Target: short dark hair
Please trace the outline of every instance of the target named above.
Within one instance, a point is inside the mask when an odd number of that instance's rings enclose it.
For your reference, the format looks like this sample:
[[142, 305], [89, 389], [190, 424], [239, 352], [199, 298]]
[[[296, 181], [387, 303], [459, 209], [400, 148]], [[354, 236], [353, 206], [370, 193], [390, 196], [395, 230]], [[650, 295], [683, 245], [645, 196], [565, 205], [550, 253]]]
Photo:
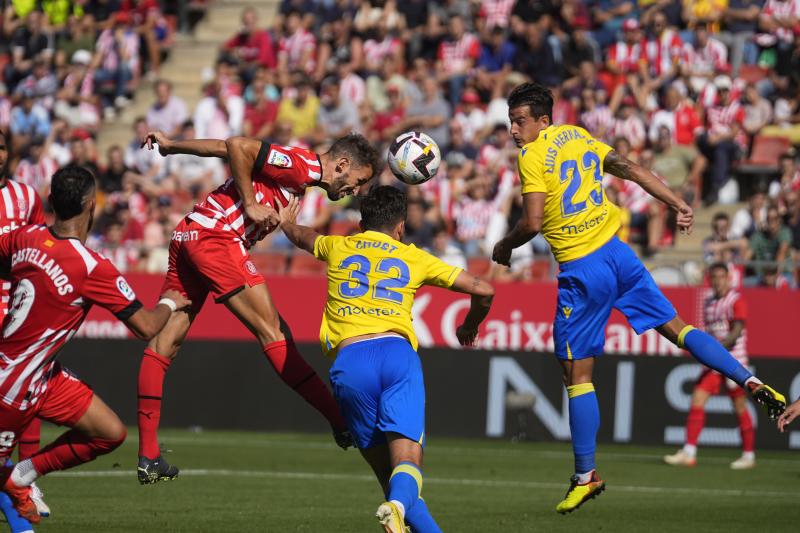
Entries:
[[712, 222], [716, 222], [720, 220], [729, 220], [730, 218], [728, 214], [724, 212], [718, 212], [712, 217]]
[[370, 166], [373, 172], [373, 176], [379, 174], [382, 169], [382, 162], [377, 150], [372, 145], [363, 135], [356, 133], [352, 133], [336, 140], [331, 146], [328, 152], [329, 156], [333, 159], [344, 156], [348, 157], [353, 165], [357, 167], [361, 167]]
[[384, 185], [373, 188], [367, 196], [360, 198], [361, 225], [363, 230], [375, 230], [379, 231], [391, 229], [400, 222], [405, 220], [407, 215], [407, 200], [404, 192], [394, 187]]
[[534, 82], [526, 82], [514, 88], [509, 95], [508, 100], [509, 109], [513, 109], [528, 105], [530, 114], [535, 120], [545, 115], [552, 121], [553, 98], [552, 93], [548, 88], [541, 84]]
[[93, 174], [85, 168], [77, 165], [68, 165], [56, 171], [51, 180], [50, 202], [58, 220], [68, 220], [83, 213], [87, 197], [95, 188], [95, 180]]
[[720, 269], [727, 273], [729, 272], [728, 267], [725, 263], [721, 262], [715, 262], [710, 265], [708, 269], [709, 274], [715, 270]]

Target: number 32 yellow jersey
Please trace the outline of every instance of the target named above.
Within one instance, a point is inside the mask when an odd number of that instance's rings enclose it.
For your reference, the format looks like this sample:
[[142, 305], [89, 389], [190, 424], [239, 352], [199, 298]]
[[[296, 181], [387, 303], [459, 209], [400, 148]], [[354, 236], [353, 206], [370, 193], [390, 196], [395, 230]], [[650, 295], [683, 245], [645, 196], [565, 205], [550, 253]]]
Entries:
[[325, 355], [333, 356], [339, 343], [347, 338], [374, 333], [395, 332], [407, 338], [416, 351], [418, 344], [413, 328], [411, 312], [415, 293], [423, 285], [432, 285], [449, 289], [462, 269], [449, 265], [415, 246], [403, 244], [380, 232], [367, 231], [353, 236], [320, 236], [315, 240], [314, 255], [327, 263], [328, 295], [320, 331], [320, 341]]
[[620, 227], [619, 209], [607, 199], [603, 189], [603, 160], [613, 148], [593, 138], [584, 128], [568, 125], [548, 127], [541, 132], [536, 140], [525, 145], [520, 152], [518, 161], [523, 194], [537, 192], [546, 193], [542, 234], [550, 245], [556, 260], [562, 263], [583, 257], [594, 251], [610, 240]]

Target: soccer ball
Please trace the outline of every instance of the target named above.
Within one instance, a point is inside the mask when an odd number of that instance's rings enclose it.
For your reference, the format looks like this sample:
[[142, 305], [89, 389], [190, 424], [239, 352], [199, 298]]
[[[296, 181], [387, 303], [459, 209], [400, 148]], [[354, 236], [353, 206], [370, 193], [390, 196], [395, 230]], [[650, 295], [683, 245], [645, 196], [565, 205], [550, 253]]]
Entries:
[[394, 175], [401, 181], [410, 185], [417, 185], [427, 181], [435, 176], [441, 163], [441, 155], [439, 147], [434, 140], [424, 133], [420, 132], [407, 132], [398, 136], [390, 146], [387, 157], [389, 166]]

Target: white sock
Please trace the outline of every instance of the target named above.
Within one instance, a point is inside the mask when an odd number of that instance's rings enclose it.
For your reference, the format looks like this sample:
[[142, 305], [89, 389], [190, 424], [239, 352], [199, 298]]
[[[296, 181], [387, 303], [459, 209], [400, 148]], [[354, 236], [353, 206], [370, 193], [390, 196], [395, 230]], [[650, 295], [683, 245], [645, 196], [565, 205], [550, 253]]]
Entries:
[[590, 482], [594, 471], [593, 469], [592, 471], [584, 473], [578, 473], [574, 474], [576, 475], [578, 479], [578, 483], [582, 485]]
[[755, 453], [752, 451], [747, 452], [747, 451], [742, 453], [742, 458], [748, 460], [755, 460]]
[[756, 385], [760, 385], [764, 383], [756, 377], [752, 376], [746, 380], [745, 383], [745, 388], [747, 388], [750, 383], [752, 383]]
[[394, 504], [398, 509], [402, 520], [404, 520], [405, 512], [405, 508], [403, 504], [400, 501], [396, 500], [390, 500], [390, 503]]
[[686, 453], [689, 457], [694, 458], [696, 457], [697, 449], [696, 445], [685, 444], [683, 448], [684, 453]]
[[19, 487], [27, 487], [37, 479], [39, 475], [30, 459], [26, 459], [15, 465], [10, 476], [12, 482]]

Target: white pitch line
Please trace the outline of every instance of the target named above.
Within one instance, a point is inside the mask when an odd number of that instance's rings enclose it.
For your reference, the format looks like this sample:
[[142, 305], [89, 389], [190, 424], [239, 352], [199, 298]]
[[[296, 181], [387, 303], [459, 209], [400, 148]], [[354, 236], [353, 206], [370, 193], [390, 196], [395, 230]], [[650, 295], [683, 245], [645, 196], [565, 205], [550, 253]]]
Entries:
[[[328, 450], [339, 449], [334, 443], [289, 441], [273, 439], [237, 439], [222, 437], [206, 437], [200, 434], [196, 437], [166, 436], [161, 439], [168, 449], [171, 443], [184, 445], [207, 446], [229, 445], [234, 446], [269, 447], [292, 449]], [[474, 447], [459, 447], [432, 445], [427, 451], [435, 453], [474, 455], [511, 456], [533, 456], [571, 459], [573, 456], [571, 451], [525, 449], [522, 443], [518, 449], [501, 449]], [[601, 459], [606, 458], [632, 462], [662, 462], [663, 455], [613, 452], [602, 452], [602, 444], [597, 456]], [[800, 451], [798, 451], [798, 460], [784, 459], [758, 458], [758, 464], [763, 464], [800, 467]], [[702, 457], [701, 462], [709, 464], [726, 464], [731, 462], [732, 458], [718, 457]]]
[[[367, 475], [303, 472], [294, 472], [218, 469], [185, 469], [180, 471], [180, 477], [236, 477], [307, 480], [375, 482], [375, 477]], [[662, 494], [660, 493], [729, 497], [763, 497], [778, 498], [783, 497], [797, 499], [797, 494], [791, 491], [783, 492], [771, 491], [677, 487], [621, 485], [610, 484], [608, 488], [612, 491]], [[551, 489], [564, 489], [565, 483], [526, 481], [425, 477], [425, 484], [456, 486], [470, 486], [494, 488]], [[48, 476], [80, 478], [120, 477], [133, 477], [133, 473], [126, 470], [81, 470], [77, 471], [53, 472]]]

